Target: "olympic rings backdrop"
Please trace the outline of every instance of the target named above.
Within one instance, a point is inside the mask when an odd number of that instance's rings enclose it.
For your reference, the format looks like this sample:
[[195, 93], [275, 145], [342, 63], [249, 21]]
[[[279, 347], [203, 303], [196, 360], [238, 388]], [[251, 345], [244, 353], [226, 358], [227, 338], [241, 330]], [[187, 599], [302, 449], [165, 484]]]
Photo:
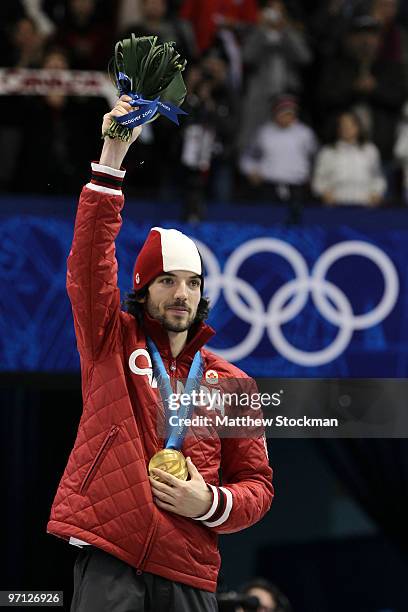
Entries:
[[[408, 232], [404, 230], [369, 229], [365, 231], [343, 227], [328, 229], [316, 226], [292, 229], [222, 222], [193, 226], [176, 225], [198, 241], [207, 272], [205, 285], [212, 304], [210, 322], [218, 332], [209, 347], [254, 376], [303, 377], [408, 377], [408, 319], [407, 314]], [[8, 216], [0, 221], [1, 334], [0, 339], [1, 367], [2, 371], [70, 371], [79, 369], [70, 305], [65, 290], [66, 261], [72, 238], [73, 220], [33, 216]], [[119, 285], [123, 297], [130, 288], [134, 259], [152, 224], [137, 223], [126, 218], [125, 210], [124, 223], [117, 242], [117, 255], [119, 263]], [[163, 227], [175, 227], [174, 223], [163, 223]]]

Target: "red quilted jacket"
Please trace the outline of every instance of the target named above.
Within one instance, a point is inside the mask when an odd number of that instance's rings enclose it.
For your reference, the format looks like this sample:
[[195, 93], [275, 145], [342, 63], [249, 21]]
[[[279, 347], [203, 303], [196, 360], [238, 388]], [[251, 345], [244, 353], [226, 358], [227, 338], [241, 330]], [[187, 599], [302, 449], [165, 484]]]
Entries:
[[[81, 361], [83, 410], [76, 439], [52, 506], [47, 532], [67, 540], [73, 537], [98, 547], [136, 568], [205, 590], [215, 591], [220, 561], [217, 544], [218, 534], [239, 531], [258, 521], [269, 509], [273, 496], [272, 477], [262, 436], [256, 439], [187, 436], [181, 450], [185, 456], [189, 456], [213, 492], [213, 503], [210, 512], [200, 520], [189, 519], [159, 509], [153, 502], [147, 469], [148, 460], [164, 445], [156, 430], [156, 418], [161, 405], [157, 388], [152, 387], [151, 361], [146, 349], [146, 333], [156, 342], [170, 375], [180, 378], [186, 377], [195, 352], [200, 349], [206, 370], [215, 370], [221, 378], [248, 379], [245, 374], [221, 358], [201, 347], [215, 332], [208, 326], [202, 323], [177, 359], [172, 358], [167, 335], [159, 323], [147, 316], [141, 326], [133, 316], [121, 310], [114, 241], [121, 227], [121, 211], [124, 201], [120, 187], [123, 173], [93, 163], [94, 179], [83, 189], [79, 202], [72, 247], [68, 260], [67, 289], [72, 305], [77, 342]], [[219, 482], [220, 467], [223, 483]]]

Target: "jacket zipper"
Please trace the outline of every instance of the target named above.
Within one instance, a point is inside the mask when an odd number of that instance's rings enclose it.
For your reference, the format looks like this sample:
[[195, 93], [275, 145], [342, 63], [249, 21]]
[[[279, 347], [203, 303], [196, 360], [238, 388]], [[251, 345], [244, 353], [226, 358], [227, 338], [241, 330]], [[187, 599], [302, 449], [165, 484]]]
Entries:
[[80, 494], [84, 494], [89, 486], [96, 471], [96, 470], [102, 461], [108, 449], [112, 443], [120, 428], [118, 425], [112, 425], [112, 426], [101, 445], [87, 473], [84, 478], [79, 491]]
[[[141, 574], [143, 569], [151, 550], [155, 536], [157, 528], [158, 520], [158, 516], [155, 515], [154, 520], [154, 524], [153, 524], [147, 545], [142, 557], [138, 564], [137, 569], [137, 573]], [[177, 363], [174, 358], [170, 363], [169, 367], [170, 373], [170, 377], [174, 377], [174, 373], [177, 368]], [[158, 449], [158, 451], [164, 449], [164, 440], [163, 442]]]

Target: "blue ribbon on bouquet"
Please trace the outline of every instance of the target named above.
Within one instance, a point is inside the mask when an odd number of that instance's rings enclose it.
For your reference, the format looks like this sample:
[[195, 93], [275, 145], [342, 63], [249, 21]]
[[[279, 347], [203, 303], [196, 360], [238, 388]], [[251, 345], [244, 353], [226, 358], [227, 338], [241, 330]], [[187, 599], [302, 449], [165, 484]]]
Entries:
[[132, 98], [130, 105], [139, 107], [138, 110], [132, 111], [123, 116], [115, 117], [115, 121], [128, 129], [132, 129], [147, 122], [153, 118], [156, 113], [160, 113], [179, 126], [178, 115], [186, 115], [187, 113], [179, 107], [167, 101], [161, 102], [158, 96], [155, 100], [147, 100], [142, 98], [140, 94], [131, 92], [131, 79], [125, 73], [119, 72], [117, 82], [120, 95], [127, 95]]

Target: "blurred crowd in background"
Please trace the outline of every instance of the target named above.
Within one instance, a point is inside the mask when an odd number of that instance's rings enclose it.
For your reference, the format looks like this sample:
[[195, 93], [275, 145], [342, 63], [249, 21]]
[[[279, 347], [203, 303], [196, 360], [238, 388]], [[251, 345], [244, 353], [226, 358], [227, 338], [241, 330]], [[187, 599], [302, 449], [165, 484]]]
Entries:
[[[188, 61], [184, 76], [188, 92], [183, 108], [188, 112], [180, 128], [163, 118], [147, 125], [127, 161], [127, 195], [171, 202], [182, 198], [186, 220], [204, 219], [207, 202], [255, 202], [288, 204], [295, 223], [304, 205], [385, 207], [408, 205], [408, 5], [389, 0], [2, 0], [0, 8], [0, 67], [41, 68], [106, 71], [116, 41], [134, 32], [137, 36], [155, 34], [163, 41], [174, 40], [180, 52]], [[87, 176], [89, 160], [97, 158], [100, 147], [100, 119], [109, 106], [105, 98], [69, 96], [53, 93], [46, 96], [0, 96], [1, 188], [10, 193], [75, 194]]]

